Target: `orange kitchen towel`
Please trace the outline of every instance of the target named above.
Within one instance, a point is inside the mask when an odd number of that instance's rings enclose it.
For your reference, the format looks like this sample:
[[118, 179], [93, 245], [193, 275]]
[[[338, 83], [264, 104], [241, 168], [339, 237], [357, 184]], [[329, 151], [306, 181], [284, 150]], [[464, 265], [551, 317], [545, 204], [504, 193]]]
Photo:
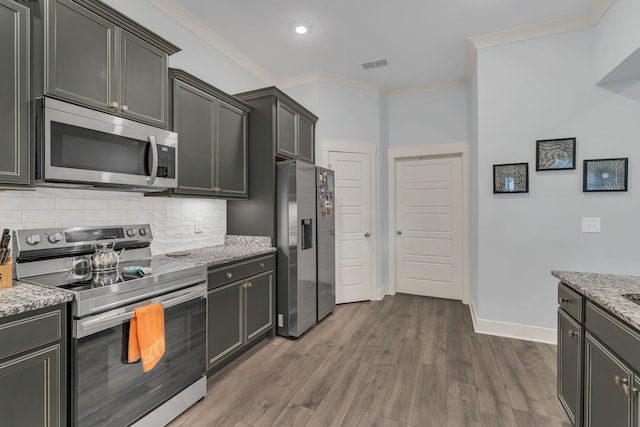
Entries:
[[162, 303], [156, 303], [134, 309], [135, 317], [131, 319], [128, 348], [128, 359], [129, 363], [134, 362], [141, 358], [144, 373], [151, 370], [158, 362], [165, 353], [164, 314]]

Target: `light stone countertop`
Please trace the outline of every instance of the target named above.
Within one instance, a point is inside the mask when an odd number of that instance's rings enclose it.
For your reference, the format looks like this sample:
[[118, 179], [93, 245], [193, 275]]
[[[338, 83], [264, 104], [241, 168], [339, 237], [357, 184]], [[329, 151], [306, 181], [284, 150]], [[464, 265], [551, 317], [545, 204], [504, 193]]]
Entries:
[[640, 305], [637, 304], [623, 297], [622, 294], [640, 294], [640, 276], [626, 276], [620, 275], [562, 271], [552, 270], [551, 274], [563, 283], [583, 295], [588, 299], [607, 309], [613, 314], [627, 322], [640, 331]]
[[51, 306], [71, 301], [74, 297], [71, 293], [51, 288], [47, 288], [18, 281], [14, 281], [12, 287], [8, 288], [0, 288], [0, 318], [18, 314]]
[[208, 268], [220, 266], [234, 262], [252, 258], [262, 255], [268, 255], [277, 251], [276, 247], [271, 246], [271, 238], [263, 236], [242, 236], [226, 235], [224, 245], [213, 246], [166, 254], [161, 257], [178, 257], [182, 260], [206, 264]]

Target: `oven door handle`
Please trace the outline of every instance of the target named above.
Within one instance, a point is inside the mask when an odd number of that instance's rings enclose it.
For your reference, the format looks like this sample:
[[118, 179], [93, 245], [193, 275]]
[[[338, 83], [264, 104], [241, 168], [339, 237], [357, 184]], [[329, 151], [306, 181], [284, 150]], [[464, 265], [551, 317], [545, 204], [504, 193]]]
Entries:
[[101, 331], [105, 330], [129, 320], [135, 316], [134, 309], [146, 305], [159, 302], [167, 309], [198, 298], [206, 298], [207, 292], [207, 283], [202, 284], [155, 298], [146, 300], [124, 307], [112, 310], [84, 319], [74, 321], [73, 334], [73, 338], [82, 338]]

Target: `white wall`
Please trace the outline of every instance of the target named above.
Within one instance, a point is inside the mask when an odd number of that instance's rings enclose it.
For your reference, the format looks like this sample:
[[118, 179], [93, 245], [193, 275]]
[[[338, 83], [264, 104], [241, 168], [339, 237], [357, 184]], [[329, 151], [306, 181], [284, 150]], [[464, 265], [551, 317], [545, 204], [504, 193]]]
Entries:
[[[150, 223], [153, 236], [152, 251], [154, 255], [194, 248], [224, 244], [224, 237], [226, 233], [226, 202], [220, 200], [180, 199], [161, 197], [146, 197], [142, 194], [111, 191], [64, 189], [52, 188], [39, 188], [34, 191], [0, 191], [0, 227], [12, 229], [65, 227], [78, 226], [96, 226]], [[194, 221], [197, 217], [202, 220], [202, 233], [195, 234]]]
[[478, 239], [480, 224], [479, 225], [478, 202], [479, 189], [478, 184], [478, 161], [479, 157], [478, 142], [478, 90], [477, 67], [474, 67], [469, 86], [469, 127], [470, 149], [470, 198], [470, 234], [469, 238], [470, 248], [470, 266], [471, 296], [474, 303], [479, 300], [478, 279], [477, 281], [479, 265], [478, 252], [479, 243]]
[[[555, 328], [556, 280], [550, 274], [551, 269], [630, 274], [640, 274], [638, 241], [640, 223], [637, 219], [640, 208], [640, 181], [636, 166], [640, 158], [640, 144], [636, 143], [640, 130], [640, 102], [594, 85], [596, 69], [594, 30], [583, 30], [479, 50], [477, 60], [478, 142], [478, 260], [476, 306], [479, 318], [504, 322]], [[582, 193], [582, 159], [630, 157], [629, 191], [621, 193]], [[535, 140], [561, 137], [577, 137], [577, 170], [535, 172]], [[522, 195], [492, 195], [492, 164], [529, 161], [530, 193]], [[601, 217], [603, 231], [598, 234], [581, 233], [581, 217]]]
[[404, 147], [428, 144], [436, 144], [469, 141], [469, 88], [466, 84], [417, 94], [400, 96], [392, 96], [388, 98], [388, 133], [389, 147]]

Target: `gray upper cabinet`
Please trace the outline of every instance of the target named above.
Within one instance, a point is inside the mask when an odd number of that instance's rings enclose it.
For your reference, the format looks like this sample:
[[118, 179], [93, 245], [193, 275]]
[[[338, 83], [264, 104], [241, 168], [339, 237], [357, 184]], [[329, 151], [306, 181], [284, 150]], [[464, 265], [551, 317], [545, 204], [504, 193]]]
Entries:
[[170, 193], [174, 195], [219, 197], [224, 198], [246, 198], [248, 193], [247, 182], [247, 131], [249, 107], [240, 101], [181, 70], [171, 69], [172, 87], [171, 128], [179, 134], [178, 173], [178, 187]]
[[119, 107], [121, 115], [136, 120], [165, 128], [167, 124], [167, 89], [168, 75], [167, 54], [161, 50], [128, 32], [121, 30], [121, 58], [122, 64], [120, 72], [120, 98]]
[[277, 124], [276, 147], [276, 154], [285, 158], [306, 160], [314, 164], [314, 125], [316, 118], [306, 115], [294, 105], [288, 104], [281, 99], [277, 99]]
[[305, 116], [299, 114], [298, 135], [298, 146], [299, 158], [307, 161], [314, 164], [315, 152], [315, 142], [314, 121]]
[[168, 55], [178, 52], [178, 48], [139, 25], [105, 4], [95, 0], [41, 0], [37, 2], [30, 2], [34, 26], [33, 40], [34, 54], [44, 56], [44, 63], [40, 68], [34, 64], [34, 96], [45, 94], [109, 113], [123, 116], [166, 129], [168, 121]]
[[48, 65], [46, 87], [47, 94], [77, 102], [93, 108], [107, 110], [117, 98], [116, 65], [116, 25], [70, 0], [56, 0], [51, 3], [49, 11], [46, 57]]
[[0, 136], [0, 186], [4, 184], [29, 184], [29, 158], [30, 154], [29, 145], [29, 90], [30, 82], [29, 60], [30, 56], [29, 35], [30, 22], [29, 17], [29, 9], [10, 0], [0, 0]]
[[277, 154], [287, 157], [296, 158], [298, 153], [297, 146], [297, 114], [295, 110], [278, 100], [277, 103], [277, 127], [276, 150]]

